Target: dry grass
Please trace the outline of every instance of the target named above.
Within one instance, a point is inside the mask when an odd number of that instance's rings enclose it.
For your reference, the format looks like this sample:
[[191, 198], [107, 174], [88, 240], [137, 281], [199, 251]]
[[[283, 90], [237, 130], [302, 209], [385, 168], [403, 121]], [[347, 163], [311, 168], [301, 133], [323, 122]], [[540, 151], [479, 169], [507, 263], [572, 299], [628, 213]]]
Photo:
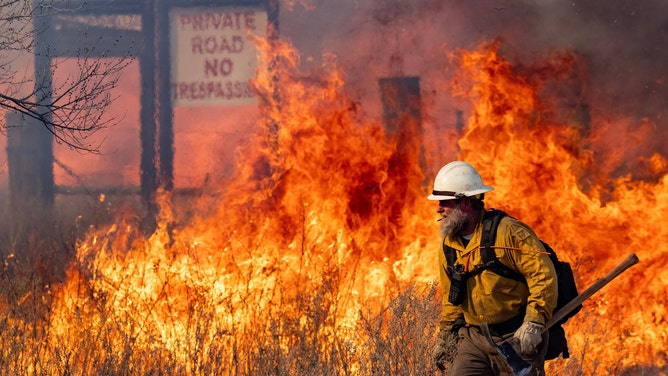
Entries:
[[[352, 324], [340, 322], [339, 308], [348, 295], [342, 289], [342, 277], [336, 267], [323, 271], [318, 279], [279, 282], [277, 290], [264, 293], [275, 296], [270, 305], [259, 310], [258, 297], [248, 293], [239, 300], [213, 301], [195, 286], [185, 290], [190, 311], [183, 337], [175, 344], [161, 346], [158, 337], [152, 344], [144, 334], [158, 332], [154, 322], [140, 312], [119, 312], [116, 307], [120, 301], [102, 293], [83, 278], [77, 279], [77, 268], [70, 269], [70, 276], [63, 273], [74, 260], [75, 244], [91, 225], [99, 226], [110, 222], [116, 214], [108, 211], [107, 205], [94, 198], [84, 205], [73, 206], [71, 202], [59, 202], [53, 212], [46, 213], [44, 208], [24, 205], [20, 211], [5, 205], [3, 218], [8, 221], [1, 236], [0, 251], [5, 264], [1, 274], [0, 307], [5, 315], [0, 322], [0, 375], [264, 375], [421, 375], [432, 374], [429, 358], [438, 311], [436, 286], [405, 286], [385, 307], [371, 301], [359, 307], [357, 321]], [[78, 280], [77, 293], [81, 298], [68, 311], [53, 313], [55, 287], [69, 279]], [[221, 326], [215, 318], [220, 309], [230, 314], [250, 316], [252, 325]], [[165, 289], [174, 289], [177, 282], [165, 281]], [[68, 322], [65, 333], [53, 324]], [[87, 270], [78, 270], [79, 277], [87, 275]], [[75, 213], [88, 212], [87, 218]]]
[[[110, 222], [116, 214], [108, 211], [107, 205], [93, 199], [85, 208], [91, 215], [85, 219], [75, 214], [82, 210], [66, 202], [57, 215], [44, 215], [43, 209], [17, 212], [6, 209], [0, 249], [4, 264], [0, 277], [0, 308], [4, 314], [0, 322], [0, 375], [332, 375], [438, 375], [430, 360], [440, 308], [438, 285], [395, 285], [387, 300], [360, 302], [355, 320], [343, 323], [340, 311], [351, 296], [343, 280], [345, 276], [335, 265], [319, 272], [319, 277], [296, 281], [284, 279], [278, 271], [266, 271], [266, 278], [275, 278], [277, 285], [259, 297], [251, 290], [214, 299], [205, 285], [188, 285], [168, 276], [163, 281], [163, 291], [180, 291], [184, 301], [167, 303], [168, 311], [185, 317], [174, 318], [174, 324], [184, 328], [176, 339], [168, 343], [160, 335], [161, 329], [152, 316], [168, 297], [167, 293], [140, 305], [106, 293], [90, 282], [89, 270], [74, 268], [65, 276], [66, 265], [74, 259], [75, 243], [91, 224], [98, 225]], [[56, 287], [67, 280], [76, 290], [77, 300], [65, 309], [54, 311]], [[644, 375], [665, 375], [665, 369], [651, 368], [620, 369], [599, 367], [595, 374]], [[580, 358], [559, 361], [560, 374], [581, 375]], [[226, 315], [247, 320], [228, 320], [222, 326], [220, 318]], [[127, 305], [128, 310], [119, 310], [118, 305]]]

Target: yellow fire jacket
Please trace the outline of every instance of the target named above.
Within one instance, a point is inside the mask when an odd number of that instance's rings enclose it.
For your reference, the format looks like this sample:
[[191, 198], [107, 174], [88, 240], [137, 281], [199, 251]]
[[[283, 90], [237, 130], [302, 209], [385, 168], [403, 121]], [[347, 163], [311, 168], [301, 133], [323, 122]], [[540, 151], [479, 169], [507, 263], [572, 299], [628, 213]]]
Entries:
[[[529, 226], [514, 218], [507, 216], [500, 221], [495, 242], [495, 253], [500, 261], [526, 278], [526, 284], [512, 279], [500, 276], [488, 270], [468, 278], [465, 298], [461, 306], [456, 306], [447, 301], [450, 287], [450, 281], [446, 273], [447, 262], [443, 250], [439, 252], [440, 279], [443, 298], [440, 328], [450, 330], [457, 319], [464, 318], [467, 324], [478, 325], [482, 323], [497, 324], [513, 318], [519, 314], [522, 306], [527, 305], [524, 320], [545, 324], [551, 317], [557, 301], [557, 279], [555, 270], [547, 252], [538, 238]], [[479, 249], [482, 232], [482, 216], [468, 244], [465, 248], [459, 236], [447, 236], [443, 242], [456, 250], [457, 258], [456, 264], [462, 264], [465, 271], [470, 271], [483, 264]]]

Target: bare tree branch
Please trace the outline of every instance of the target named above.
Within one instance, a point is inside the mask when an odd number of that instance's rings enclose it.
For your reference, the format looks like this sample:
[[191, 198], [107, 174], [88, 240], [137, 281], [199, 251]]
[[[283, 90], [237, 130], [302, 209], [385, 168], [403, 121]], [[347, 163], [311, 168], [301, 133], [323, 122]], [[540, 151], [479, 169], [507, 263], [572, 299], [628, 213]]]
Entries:
[[[131, 61], [130, 50], [122, 56], [95, 49], [95, 43], [70, 47], [65, 58], [57, 55], [63, 53], [51, 45], [37, 47], [36, 42], [40, 36], [48, 45], [50, 35], [40, 33], [52, 33], [50, 21], [56, 17], [70, 13], [85, 18], [87, 1], [30, 0], [0, 0], [0, 116], [0, 127], [7, 127], [4, 112], [17, 112], [28, 118], [38, 120], [54, 137], [56, 141], [82, 151], [98, 152], [99, 146], [89, 142], [92, 135], [117, 123], [117, 119], [107, 111], [114, 99], [111, 94], [116, 86], [123, 70]], [[26, 60], [31, 56], [47, 59], [50, 72], [26, 69]], [[64, 77], [60, 74], [52, 78], [52, 74], [62, 63], [75, 61], [77, 70]], [[98, 36], [99, 41], [104, 37]]]

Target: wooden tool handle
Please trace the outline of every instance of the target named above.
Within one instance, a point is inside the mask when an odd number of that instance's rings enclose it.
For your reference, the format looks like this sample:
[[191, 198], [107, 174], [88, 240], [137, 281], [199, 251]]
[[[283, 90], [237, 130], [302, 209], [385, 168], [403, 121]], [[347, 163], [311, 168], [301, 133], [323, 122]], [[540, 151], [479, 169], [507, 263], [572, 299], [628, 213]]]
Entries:
[[638, 263], [639, 261], [638, 257], [632, 253], [617, 266], [607, 274], [594, 283], [579, 295], [556, 312], [554, 314], [552, 318], [547, 322], [546, 327], [547, 330], [553, 325], [561, 320], [572, 311], [599, 290], [630, 267]]

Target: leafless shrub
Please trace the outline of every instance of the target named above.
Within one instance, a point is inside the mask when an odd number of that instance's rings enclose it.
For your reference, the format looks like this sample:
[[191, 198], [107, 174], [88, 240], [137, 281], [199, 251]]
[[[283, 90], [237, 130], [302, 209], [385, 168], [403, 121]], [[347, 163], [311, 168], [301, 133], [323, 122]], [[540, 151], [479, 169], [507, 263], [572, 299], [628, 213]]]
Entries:
[[360, 313], [360, 325], [367, 338], [365, 345], [365, 360], [361, 365], [362, 374], [375, 375], [426, 375], [435, 373], [430, 358], [440, 312], [440, 306], [437, 301], [437, 285], [426, 286], [406, 285], [399, 293], [380, 313], [370, 316]]

